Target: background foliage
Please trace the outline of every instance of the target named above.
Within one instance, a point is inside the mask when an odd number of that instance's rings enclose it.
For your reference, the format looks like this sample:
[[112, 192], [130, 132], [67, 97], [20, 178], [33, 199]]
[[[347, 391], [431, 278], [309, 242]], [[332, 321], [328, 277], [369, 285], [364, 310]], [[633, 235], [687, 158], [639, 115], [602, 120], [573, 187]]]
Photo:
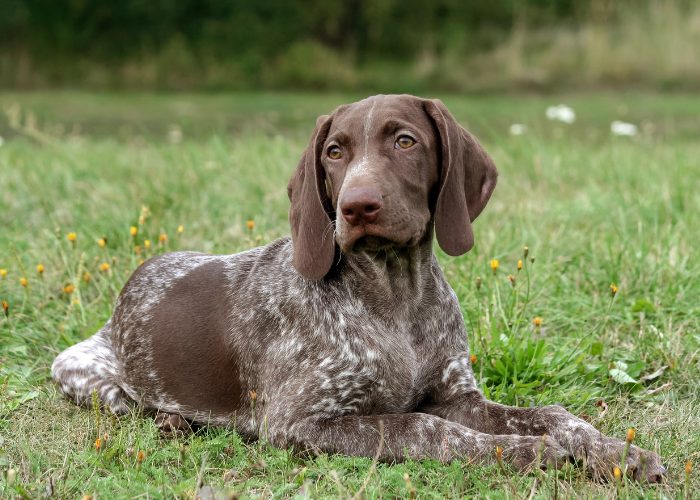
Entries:
[[545, 0], [439, 1], [401, 0], [298, 1], [196, 0], [169, 1], [127, 0], [115, 3], [102, 0], [4, 0], [0, 17], [0, 86], [17, 88], [68, 86], [99, 88], [196, 89], [234, 89], [269, 88], [423, 91], [427, 89], [441, 90], [546, 89], [567, 86], [608, 86], [631, 85], [667, 89], [700, 87], [700, 4], [695, 0]]

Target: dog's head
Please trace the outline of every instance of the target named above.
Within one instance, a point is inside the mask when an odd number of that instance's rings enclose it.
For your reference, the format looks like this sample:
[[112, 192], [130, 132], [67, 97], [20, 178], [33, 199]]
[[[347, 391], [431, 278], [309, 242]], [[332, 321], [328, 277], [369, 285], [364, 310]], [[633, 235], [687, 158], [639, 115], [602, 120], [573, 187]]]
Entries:
[[474, 245], [471, 223], [484, 208], [496, 184], [497, 172], [492, 161], [474, 137], [461, 127], [439, 100], [428, 100], [406, 95], [373, 96], [338, 108], [332, 114], [319, 117], [312, 137], [288, 186], [291, 207], [289, 213], [294, 251], [294, 266], [307, 279], [322, 279], [332, 266], [337, 245], [343, 253], [416, 245], [426, 237], [434, 220], [437, 241], [447, 254], [455, 256], [465, 253]]

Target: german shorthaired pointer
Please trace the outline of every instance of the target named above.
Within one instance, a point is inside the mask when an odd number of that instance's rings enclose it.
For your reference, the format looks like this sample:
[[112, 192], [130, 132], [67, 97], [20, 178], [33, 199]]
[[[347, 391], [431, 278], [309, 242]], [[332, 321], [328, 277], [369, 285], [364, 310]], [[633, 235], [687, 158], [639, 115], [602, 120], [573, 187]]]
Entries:
[[[444, 252], [457, 257], [471, 249], [474, 239], [471, 223], [484, 208], [496, 184], [497, 169], [475, 138], [460, 126], [441, 102], [404, 95], [375, 96], [337, 109], [329, 116], [320, 116], [310, 142], [288, 186], [292, 236], [236, 255], [208, 255], [190, 252], [171, 253], [148, 260], [130, 277], [118, 300], [112, 317], [95, 335], [58, 355], [51, 370], [62, 391], [79, 403], [88, 403], [93, 392], [115, 413], [127, 412], [131, 401], [157, 413], [159, 423], [170, 430], [188, 422], [233, 426], [245, 438], [265, 437], [275, 446], [356, 456], [372, 456], [380, 449], [380, 459], [494, 460], [497, 445], [503, 458], [519, 468], [559, 463], [569, 458], [584, 460], [596, 475], [608, 475], [620, 461], [626, 443], [606, 436], [560, 407], [520, 408], [504, 406], [484, 399], [473, 376], [461, 307], [432, 253], [433, 233]], [[631, 446], [627, 455], [628, 471], [640, 480], [659, 481], [665, 472], [658, 455]]]

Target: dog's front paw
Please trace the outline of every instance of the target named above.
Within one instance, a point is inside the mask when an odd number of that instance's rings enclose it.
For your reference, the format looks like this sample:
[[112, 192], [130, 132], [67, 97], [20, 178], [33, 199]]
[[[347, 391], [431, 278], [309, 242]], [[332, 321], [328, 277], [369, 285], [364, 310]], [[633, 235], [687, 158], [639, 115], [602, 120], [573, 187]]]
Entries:
[[[618, 439], [612, 438], [604, 435], [587, 422], [571, 414], [559, 406], [548, 406], [538, 409], [538, 425], [552, 435], [577, 461], [584, 462], [595, 478], [600, 479], [609, 479], [613, 477], [615, 467], [619, 467], [621, 471], [639, 481], [654, 482], [661, 482], [667, 473], [666, 468], [662, 465], [661, 458], [655, 453], [647, 451]], [[623, 466], [623, 455], [626, 461]]]
[[[587, 465], [592, 474], [599, 479], [613, 479], [616, 466], [623, 473], [641, 482], [658, 483], [664, 480], [668, 470], [662, 464], [661, 457], [656, 453], [642, 449], [634, 445], [628, 445], [624, 441], [603, 436], [590, 442], [586, 450], [582, 450]], [[624, 449], [628, 446], [627, 452]], [[623, 456], [625, 460], [623, 465]]]
[[184, 418], [178, 414], [163, 413], [159, 412], [155, 417], [154, 421], [160, 432], [161, 437], [167, 438], [184, 435], [192, 431], [191, 424]]

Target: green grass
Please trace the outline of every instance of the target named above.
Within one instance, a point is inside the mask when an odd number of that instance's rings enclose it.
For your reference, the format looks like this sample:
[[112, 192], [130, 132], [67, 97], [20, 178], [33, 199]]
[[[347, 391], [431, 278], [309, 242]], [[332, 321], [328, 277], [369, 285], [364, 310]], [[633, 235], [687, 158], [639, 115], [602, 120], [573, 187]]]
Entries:
[[[230, 95], [104, 95], [66, 93], [0, 94], [0, 137], [0, 268], [8, 271], [0, 281], [0, 299], [9, 302], [8, 316], [0, 314], [0, 496], [38, 497], [50, 491], [57, 497], [192, 497], [199, 483], [247, 496], [386, 497], [447, 497], [608, 496], [684, 497], [700, 490], [700, 475], [694, 470], [687, 480], [683, 470], [686, 461], [700, 462], [700, 263], [700, 165], [700, 99], [688, 96], [598, 94], [534, 97], [443, 98], [458, 118], [480, 137], [500, 168], [499, 187], [475, 227], [476, 249], [459, 259], [438, 255], [463, 307], [481, 386], [494, 400], [517, 405], [560, 403], [587, 418], [604, 432], [623, 438], [628, 427], [636, 428], [638, 445], [658, 451], [671, 469], [665, 485], [600, 484], [590, 481], [580, 469], [526, 475], [468, 463], [412, 462], [374, 467], [371, 460], [328, 456], [304, 459], [261, 443], [243, 443], [232, 430], [208, 429], [178, 440], [160, 440], [151, 419], [135, 414], [119, 418], [75, 406], [61, 397], [49, 379], [50, 362], [59, 351], [93, 333], [108, 318], [119, 290], [140, 259], [166, 250], [187, 249], [229, 253], [263, 244], [288, 233], [286, 183], [309, 136], [316, 116], [358, 96], [262, 94]], [[579, 117], [573, 125], [556, 124], [544, 118], [545, 106], [562, 101], [574, 107]], [[640, 124], [640, 134], [633, 138], [610, 136], [609, 125], [616, 118]], [[507, 127], [515, 121], [529, 125], [525, 136], [509, 136]], [[530, 250], [522, 271], [515, 269], [525, 244]], [[108, 434], [103, 451], [95, 452], [95, 438]], [[488, 263], [495, 257], [501, 263], [495, 274]], [[78, 233], [74, 245], [66, 239], [69, 232]], [[129, 226], [138, 226], [138, 235], [130, 237]], [[63, 290], [69, 282], [76, 288], [70, 295]], [[611, 282], [620, 288], [612, 298]]]

